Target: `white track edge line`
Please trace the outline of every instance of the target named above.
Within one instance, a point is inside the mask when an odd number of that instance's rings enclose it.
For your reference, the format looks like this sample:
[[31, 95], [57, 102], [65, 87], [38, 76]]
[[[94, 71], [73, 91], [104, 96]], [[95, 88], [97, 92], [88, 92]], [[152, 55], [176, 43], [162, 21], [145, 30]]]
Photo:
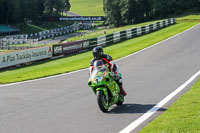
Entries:
[[175, 96], [179, 93], [194, 80], [198, 77], [200, 76], [200, 71], [199, 71], [196, 73], [188, 80], [174, 91], [166, 97], [155, 106], [146, 113], [140, 117], [136, 120], [134, 121], [118, 133], [129, 133], [139, 126], [141, 124], [155, 113], [168, 102]]
[[[37, 81], [48, 79], [58, 77], [67, 75], [82, 71], [89, 69], [87, 68], [83, 69], [82, 69], [66, 73], [62, 74], [56, 75], [51, 76], [37, 79], [30, 80], [19, 82], [7, 84], [0, 85], [0, 88], [8, 86], [11, 86], [20, 84], [32, 82]], [[144, 51], [149, 49], [160, 44], [173, 38], [186, 32], [192, 29], [198, 25], [199, 25], [200, 25], [200, 24], [199, 24], [195, 25], [188, 29], [169, 38], [166, 39], [155, 44], [145, 48], [134, 53], [129, 55], [116, 60], [117, 61], [128, 58], [129, 57], [137, 54]]]

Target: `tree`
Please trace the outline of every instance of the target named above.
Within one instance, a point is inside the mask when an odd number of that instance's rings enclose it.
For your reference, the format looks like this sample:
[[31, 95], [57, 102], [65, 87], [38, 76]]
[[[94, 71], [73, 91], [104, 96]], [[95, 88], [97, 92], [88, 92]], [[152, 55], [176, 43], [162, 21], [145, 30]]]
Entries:
[[109, 24], [113, 24], [117, 27], [121, 25], [121, 13], [119, 9], [120, 9], [120, 0], [105, 0], [103, 1], [104, 7], [104, 11], [107, 17], [107, 21]]
[[122, 24], [129, 24], [134, 22], [135, 23], [141, 22], [153, 19], [161, 18], [165, 18], [170, 16], [174, 16], [185, 12], [195, 12], [200, 11], [200, 0], [104, 0], [103, 2], [104, 7], [104, 11], [106, 15], [108, 24], [114, 24], [115, 26], [119, 26]]
[[61, 12], [70, 10], [71, 4], [70, 6], [69, 0], [0, 0], [0, 12], [1, 16], [0, 19], [0, 23], [8, 23], [6, 24], [13, 23], [19, 24], [21, 23], [25, 23], [28, 21], [26, 20], [31, 20], [35, 21], [45, 16], [57, 16], [61, 15]]
[[44, 15], [45, 5], [45, 0], [36, 0], [36, 8], [37, 14], [40, 18], [41, 17]]
[[56, 16], [54, 15], [60, 15], [61, 12], [65, 11], [69, 11], [71, 6], [69, 2], [69, 0], [45, 0], [45, 9], [47, 13], [47, 14], [52, 15]]
[[70, 0], [64, 0], [64, 9], [65, 11], [69, 11], [71, 7], [71, 5], [69, 1]]
[[163, 18], [168, 16], [171, 15], [175, 14], [175, 0], [169, 0], [165, 1], [161, 0], [154, 0], [152, 8], [154, 9], [154, 16], [157, 18]]

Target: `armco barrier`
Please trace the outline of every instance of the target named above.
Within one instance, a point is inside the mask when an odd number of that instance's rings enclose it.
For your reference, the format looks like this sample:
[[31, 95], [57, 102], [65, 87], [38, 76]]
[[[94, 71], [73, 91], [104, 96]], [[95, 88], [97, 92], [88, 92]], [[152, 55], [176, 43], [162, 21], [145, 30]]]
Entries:
[[[87, 40], [82, 41], [70, 42], [65, 44], [55, 45], [53, 49], [55, 50], [54, 56], [55, 54], [55, 56], [62, 53], [63, 54], [70, 54], [75, 53], [86, 48], [91, 48], [95, 47], [99, 45], [102, 46], [109, 45], [115, 43], [132, 38], [146, 34], [160, 29], [165, 27], [176, 23], [176, 21], [173, 17], [172, 19], [170, 19], [144, 26], [130, 29], [122, 31], [107, 35], [94, 38]], [[87, 45], [87, 47], [83, 48], [83, 43], [84, 41]], [[60, 47], [60, 45], [62, 47], [62, 51]]]
[[10, 36], [6, 36], [2, 38], [0, 38], [0, 43], [4, 46], [12, 45], [23, 44], [28, 42], [28, 35], [14, 35]]
[[106, 35], [106, 44], [112, 44], [113, 42], [113, 34], [109, 34], [111, 35]]
[[129, 29], [124, 31], [116, 32], [112, 34], [104, 36], [103, 36], [96, 38], [89, 39], [90, 44], [89, 44], [91, 48], [99, 45], [104, 46], [110, 44], [116, 43], [127, 39], [143, 35], [163, 28], [176, 23], [176, 19], [174, 18], [170, 18], [172, 19], [169, 19], [158, 22], [148, 25], [140, 27]]
[[38, 33], [30, 34], [29, 33], [28, 38], [32, 38], [30, 39], [36, 38], [40, 40], [46, 39], [48, 38], [52, 38], [56, 36], [63, 35], [69, 33], [71, 33], [80, 29], [80, 28], [79, 24], [75, 23], [69, 26], [67, 26], [60, 28], [53, 29], [44, 31]]
[[77, 24], [75, 21], [75, 23], [69, 26], [67, 26], [60, 28], [53, 29], [40, 32], [39, 33], [29, 34], [28, 38], [31, 39], [36, 39], [41, 40], [49, 38], [53, 38], [57, 36], [64, 35], [68, 33], [71, 33], [79, 30], [82, 29], [86, 30], [91, 28], [94, 27], [96, 26], [94, 26], [89, 23], [87, 24], [88, 23], [84, 24], [86, 23], [82, 24]]

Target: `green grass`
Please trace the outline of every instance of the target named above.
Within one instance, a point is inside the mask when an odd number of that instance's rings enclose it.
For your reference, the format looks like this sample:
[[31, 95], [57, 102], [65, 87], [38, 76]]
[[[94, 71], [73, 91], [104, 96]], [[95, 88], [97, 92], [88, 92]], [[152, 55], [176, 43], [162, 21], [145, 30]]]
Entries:
[[189, 13], [185, 13], [187, 14], [181, 15], [178, 17], [177, 16], [177, 21], [196, 21], [200, 20], [200, 13], [191, 13], [193, 14]]
[[142, 133], [200, 133], [200, 78], [199, 81], [185, 94], [177, 101], [169, 107], [167, 111], [166, 111], [161, 115], [150, 123], [139, 132]]
[[105, 15], [103, 9], [103, 0], [70, 0], [71, 7], [70, 11], [74, 13], [78, 14], [82, 16], [103, 16]]
[[[0, 83], [4, 84], [14, 82], [32, 79], [49, 76], [52, 75], [64, 73], [80, 69], [85, 68], [89, 66], [89, 62], [92, 57], [92, 53], [90, 51], [81, 54], [73, 55], [72, 56], [54, 60], [38, 63], [34, 65], [16, 69], [14, 70], [9, 70], [0, 72]], [[163, 40], [183, 31], [197, 24], [197, 22], [183, 22], [163, 29], [153, 33], [149, 34], [136, 38], [131, 39], [111, 46], [104, 48], [105, 53], [112, 55], [114, 59], [116, 59], [130, 54]]]
[[67, 26], [73, 24], [73, 22], [59, 21], [56, 21], [52, 22], [43, 22], [43, 23], [39, 25], [29, 24], [25, 25], [20, 28], [21, 30], [21, 32], [19, 33], [24, 34], [28, 34], [37, 33], [41, 31], [52, 29], [57, 28], [61, 28], [65, 26]]
[[5, 53], [15, 51], [13, 50], [2, 50], [1, 48], [0, 53]]
[[94, 24], [95, 25], [99, 25], [103, 24], [103, 21], [94, 21], [93, 25]]

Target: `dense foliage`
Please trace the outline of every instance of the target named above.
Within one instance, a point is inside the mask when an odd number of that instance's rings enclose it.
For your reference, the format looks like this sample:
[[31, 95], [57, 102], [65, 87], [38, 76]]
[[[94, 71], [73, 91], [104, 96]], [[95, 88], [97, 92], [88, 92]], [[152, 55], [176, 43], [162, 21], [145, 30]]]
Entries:
[[29, 20], [39, 20], [43, 17], [48, 16], [55, 16], [59, 15], [63, 12], [65, 11], [69, 11], [70, 7], [71, 7], [69, 1], [70, 0], [0, 0], [0, 23], [7, 23], [5, 24], [14, 23], [26, 23], [28, 19]]
[[163, 18], [173, 16], [184, 13], [185, 12], [196, 12], [200, 11], [200, 0], [103, 0], [104, 6], [104, 11], [107, 17], [107, 20], [109, 24], [114, 24], [115, 26], [119, 26], [125, 24], [130, 24], [159, 18]]

